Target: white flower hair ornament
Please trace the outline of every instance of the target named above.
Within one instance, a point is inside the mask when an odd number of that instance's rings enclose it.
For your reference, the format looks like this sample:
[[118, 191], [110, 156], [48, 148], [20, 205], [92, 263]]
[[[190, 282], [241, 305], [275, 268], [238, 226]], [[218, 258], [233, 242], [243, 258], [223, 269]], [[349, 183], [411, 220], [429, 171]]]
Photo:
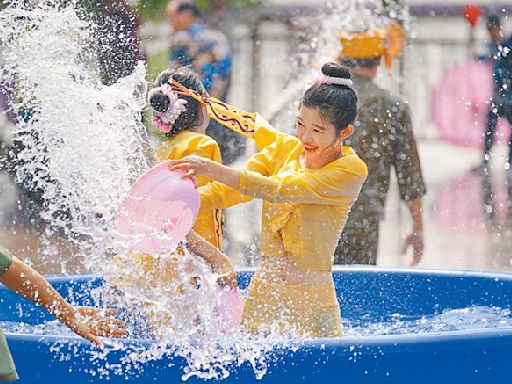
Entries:
[[343, 86], [349, 87], [349, 88], [353, 86], [353, 83], [351, 79], [345, 78], [336, 77], [328, 76], [322, 73], [318, 74], [317, 73], [312, 82], [314, 84], [329, 84]]
[[166, 111], [162, 112], [155, 111], [152, 120], [153, 124], [161, 131], [164, 133], [168, 133], [172, 131], [174, 124], [178, 118], [186, 109], [187, 101], [178, 97], [178, 95], [174, 92], [169, 84], [164, 84], [160, 86], [161, 93], [169, 97], [169, 105]]

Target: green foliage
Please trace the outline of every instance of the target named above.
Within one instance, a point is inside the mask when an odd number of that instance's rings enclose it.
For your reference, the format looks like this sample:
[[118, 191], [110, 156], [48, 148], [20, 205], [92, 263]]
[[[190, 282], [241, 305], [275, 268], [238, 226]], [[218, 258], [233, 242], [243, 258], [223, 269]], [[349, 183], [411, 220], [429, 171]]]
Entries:
[[[139, 0], [137, 8], [138, 8], [139, 14], [144, 20], [155, 20], [165, 18], [165, 9], [169, 0]], [[220, 6], [220, 5], [224, 5], [229, 9], [235, 9], [246, 8], [256, 6], [261, 4], [261, 0], [197, 0], [198, 6], [205, 12]]]
[[168, 0], [139, 0], [137, 5], [137, 9], [140, 16], [143, 20], [152, 20], [161, 19], [165, 17], [165, 10]]

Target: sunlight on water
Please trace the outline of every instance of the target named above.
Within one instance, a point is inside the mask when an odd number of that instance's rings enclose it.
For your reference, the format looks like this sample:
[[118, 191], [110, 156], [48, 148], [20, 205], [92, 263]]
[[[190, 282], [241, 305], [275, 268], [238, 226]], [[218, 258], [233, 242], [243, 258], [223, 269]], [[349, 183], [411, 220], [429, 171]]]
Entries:
[[446, 310], [439, 314], [424, 316], [405, 316], [398, 314], [391, 314], [387, 320], [380, 322], [368, 322], [368, 320], [362, 319], [346, 323], [345, 331], [347, 335], [354, 336], [391, 335], [414, 334], [424, 334], [454, 331], [473, 330], [495, 328], [508, 328], [512, 327], [512, 318], [510, 310], [497, 307], [471, 306], [467, 308]]
[[[475, 306], [465, 308], [444, 310], [442, 313], [433, 315], [413, 316], [406, 316], [398, 314], [390, 314], [387, 320], [379, 322], [367, 319], [360, 319], [356, 321], [343, 319], [345, 336], [355, 336], [353, 337], [412, 334], [416, 335], [424, 334], [471, 330], [493, 329], [508, 328], [512, 327], [512, 314], [510, 310], [498, 307]], [[71, 336], [74, 334], [56, 321], [52, 321], [34, 325], [4, 321], [0, 325], [5, 332], [28, 335], [64, 335]]]

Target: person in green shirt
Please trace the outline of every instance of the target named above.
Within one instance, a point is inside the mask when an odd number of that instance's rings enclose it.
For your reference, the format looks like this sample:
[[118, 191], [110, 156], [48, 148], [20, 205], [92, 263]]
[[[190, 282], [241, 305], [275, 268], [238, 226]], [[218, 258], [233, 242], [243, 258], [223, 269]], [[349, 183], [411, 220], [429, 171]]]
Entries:
[[[60, 321], [78, 335], [97, 345], [101, 344], [97, 336], [121, 337], [126, 333], [124, 322], [108, 316], [116, 313], [112, 310], [106, 310], [103, 315], [98, 308], [90, 307], [75, 307], [64, 300], [44, 278], [35, 270], [12, 255], [4, 248], [0, 246], [0, 283], [24, 297], [43, 307]], [[0, 328], [0, 382], [8, 382], [17, 380], [18, 376], [15, 365], [2, 331]]]
[[390, 181], [391, 169], [394, 168], [401, 200], [405, 202], [411, 215], [412, 229], [405, 239], [403, 253], [410, 247], [414, 248], [412, 265], [419, 263], [422, 257], [424, 245], [422, 211], [422, 199], [426, 192], [426, 187], [423, 179], [417, 147], [413, 132], [409, 106], [401, 97], [382, 88], [374, 81], [379, 66], [383, 61], [389, 69], [392, 58], [398, 57], [405, 44], [405, 35], [398, 25], [392, 24], [385, 30], [375, 30], [359, 33], [340, 35], [342, 49], [338, 62], [348, 68], [352, 75], [353, 87], [357, 93], [359, 109], [355, 124], [354, 133], [345, 143], [352, 147], [368, 166], [369, 175], [350, 213], [335, 254], [335, 264], [376, 264], [379, 238], [379, 223], [382, 218]]

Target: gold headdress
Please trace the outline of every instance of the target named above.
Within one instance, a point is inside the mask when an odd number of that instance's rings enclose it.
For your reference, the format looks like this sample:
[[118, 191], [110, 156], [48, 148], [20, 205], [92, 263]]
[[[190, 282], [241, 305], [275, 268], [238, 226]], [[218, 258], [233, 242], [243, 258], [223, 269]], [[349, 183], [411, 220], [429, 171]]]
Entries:
[[347, 34], [343, 32], [339, 34], [339, 38], [341, 45], [340, 59], [345, 60], [369, 60], [384, 57], [386, 68], [391, 69], [392, 59], [398, 58], [402, 53], [405, 47], [406, 41], [406, 36], [402, 27], [396, 23], [392, 23], [385, 29], [376, 29], [368, 32]]

